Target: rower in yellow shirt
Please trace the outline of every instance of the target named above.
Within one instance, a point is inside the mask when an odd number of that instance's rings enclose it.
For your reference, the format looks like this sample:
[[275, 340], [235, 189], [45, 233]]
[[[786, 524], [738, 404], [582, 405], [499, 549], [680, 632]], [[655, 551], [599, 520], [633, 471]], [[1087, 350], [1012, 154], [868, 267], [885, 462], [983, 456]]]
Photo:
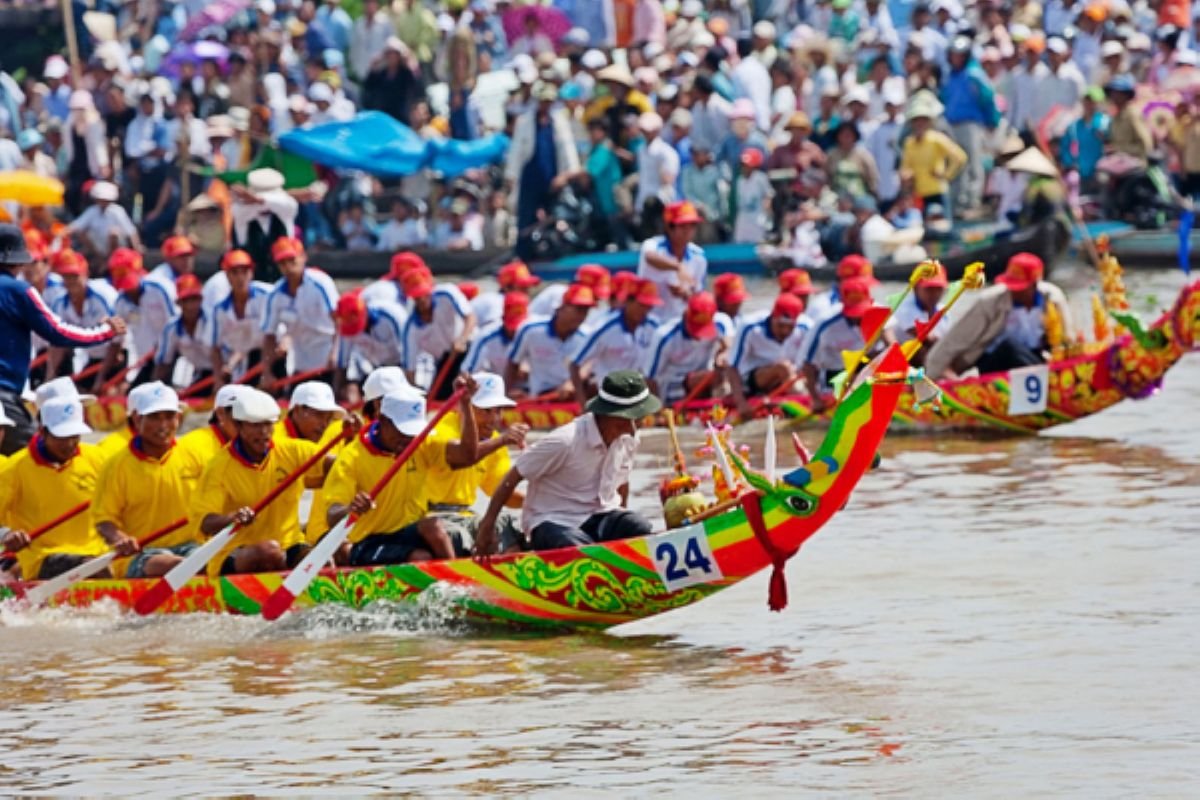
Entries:
[[[290, 397], [288, 414], [276, 425], [274, 439], [302, 439], [323, 445], [341, 434], [340, 426], [331, 424], [335, 416], [345, 416], [345, 411], [337, 404], [332, 388], [327, 384], [315, 381], [298, 384]], [[314, 491], [305, 528], [306, 540], [309, 545], [313, 545], [328, 528], [324, 526], [325, 508], [319, 491]], [[305, 487], [296, 484], [287, 491], [299, 503]], [[330, 452], [336, 457], [342, 445], [336, 445]]]
[[125, 425], [109, 434], [96, 445], [104, 463], [117, 454], [126, 450], [130, 442], [137, 434], [138, 427], [136, 407], [139, 395], [148, 392], [153, 392], [157, 386], [166, 386], [160, 382], [156, 381], [132, 388], [128, 393], [126, 399], [127, 418]]
[[[279, 408], [274, 398], [258, 389], [240, 393], [231, 410], [237, 435], [206, 466], [188, 516], [196, 522], [203, 536], [213, 536], [232, 523], [243, 526], [236, 537], [209, 565], [210, 574], [276, 571], [295, 566], [307, 550], [299, 524], [298, 503], [294, 495], [289, 503], [287, 492], [256, 515], [252, 507], [319, 450], [317, 443], [299, 439], [273, 439], [274, 430], [279, 418]], [[330, 459], [325, 459], [312, 467], [304, 476], [307, 485], [320, 485]]]
[[124, 558], [114, 564], [114, 573], [130, 578], [163, 576], [197, 546], [201, 539], [194, 524], [186, 524], [142, 550], [137, 540], [167, 527], [186, 515], [187, 507], [205, 465], [195, 453], [180, 447], [174, 437], [182, 419], [178, 394], [160, 381], [140, 386], [132, 410], [138, 422], [137, 433], [125, 448], [107, 459], [100, 473], [93, 513], [99, 535]]
[[[503, 409], [516, 404], [507, 395], [503, 379], [494, 373], [480, 372], [473, 376], [478, 386], [471, 398], [471, 413], [474, 418], [479, 441], [476, 464], [458, 470], [444, 461], [435, 464], [430, 470], [428, 482], [429, 499], [428, 512], [440, 520], [452, 535], [457, 534], [466, 542], [472, 543], [478, 519], [472, 509], [481, 489], [489, 496], [498, 488], [512, 466], [508, 451], [509, 445], [523, 449], [528, 426], [519, 422], [501, 431]], [[448, 414], [435, 429], [433, 436], [450, 441], [459, 440], [462, 434], [462, 418], [457, 410]], [[507, 512], [501, 523], [505, 551], [513, 548], [523, 538], [516, 518]], [[521, 508], [524, 494], [517, 490], [506, 504], [511, 508]]]
[[0, 481], [0, 521], [11, 529], [3, 538], [3, 547], [16, 553], [22, 576], [27, 580], [52, 578], [106, 551], [107, 547], [93, 527], [90, 510], [74, 516], [32, 541], [28, 533], [70, 509], [93, 499], [101, 462], [94, 445], [80, 443], [81, 437], [92, 432], [84, 422], [83, 405], [79, 397], [62, 396], [51, 399], [40, 407], [41, 428], [25, 449], [12, 456]]
[[[468, 553], [462, 542], [455, 542], [440, 520], [427, 514], [431, 469], [442, 463], [459, 469], [476, 463], [478, 435], [467, 395], [460, 400], [459, 411], [464, 422], [461, 440], [452, 441], [432, 435], [424, 441], [372, 502], [368, 494], [396, 458], [426, 426], [426, 399], [414, 392], [398, 392], [383, 397], [380, 417], [344, 448], [329, 474], [323, 492], [328, 508], [326, 520], [330, 528], [351, 512], [360, 515], [349, 534], [348, 564], [363, 566], [449, 558]], [[456, 379], [455, 387], [466, 386], [469, 392], [475, 388], [474, 380], [465, 374]]]
[[203, 427], [193, 430], [179, 438], [178, 444], [182, 449], [194, 454], [203, 464], [209, 463], [232, 439], [236, 432], [231, 412], [234, 403], [241, 394], [252, 389], [248, 386], [237, 384], [225, 384], [217, 393], [212, 414], [208, 424]]
[[929, 91], [921, 91], [912, 98], [908, 112], [912, 133], [904, 142], [901, 159], [901, 175], [907, 181], [911, 181], [913, 195], [921, 199], [925, 206], [935, 203], [947, 206], [950, 183], [966, 165], [968, 160], [966, 152], [952, 139], [944, 133], [933, 129], [933, 119], [942, 113], [942, 105]]

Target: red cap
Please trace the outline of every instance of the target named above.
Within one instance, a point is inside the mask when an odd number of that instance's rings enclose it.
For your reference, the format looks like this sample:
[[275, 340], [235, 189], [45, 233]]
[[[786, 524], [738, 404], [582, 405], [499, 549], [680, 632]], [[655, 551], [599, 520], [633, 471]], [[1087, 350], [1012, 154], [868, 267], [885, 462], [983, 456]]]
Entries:
[[409, 269], [401, 280], [405, 297], [414, 298], [428, 297], [433, 293], [434, 285], [432, 274], [427, 267]]
[[606, 300], [611, 296], [613, 279], [607, 269], [597, 264], [586, 264], [579, 267], [575, 276], [575, 282], [590, 287], [597, 300]]
[[844, 281], [839, 284], [839, 296], [842, 303], [842, 312], [847, 318], [854, 319], [861, 318], [866, 311], [874, 305], [871, 295], [871, 285], [867, 280], [859, 278]]
[[502, 321], [503, 327], [510, 330], [515, 329], [528, 315], [529, 297], [525, 292], [515, 291], [505, 295], [503, 304]]
[[854, 279], [865, 279], [872, 285], [878, 284], [874, 277], [872, 263], [861, 255], [853, 254], [842, 258], [836, 269], [836, 276], [839, 281]]
[[479, 296], [480, 290], [477, 284], [471, 281], [461, 281], [457, 284], [460, 291], [469, 301], [474, 299]]
[[271, 247], [271, 256], [273, 261], [280, 262], [285, 260], [302, 258], [305, 252], [303, 245], [299, 240], [293, 237], [281, 237], [274, 242]]
[[622, 303], [632, 294], [636, 292], [641, 281], [634, 272], [623, 271], [619, 271], [613, 276], [612, 296], [618, 303]]
[[573, 283], [567, 289], [562, 300], [562, 305], [573, 305], [585, 307], [594, 307], [597, 302], [594, 291], [591, 287], [581, 283]]
[[361, 295], [361, 289], [356, 289], [342, 295], [339, 299], [333, 316], [338, 321], [339, 334], [346, 337], [353, 337], [361, 334], [366, 330], [368, 323], [368, 315], [367, 306]]
[[125, 273], [132, 272], [139, 273], [143, 271], [143, 257], [133, 249], [121, 247], [114, 250], [110, 255], [108, 261], [108, 269], [110, 277], [114, 279], [114, 285], [117, 277]]
[[690, 224], [700, 224], [703, 219], [691, 201], [678, 201], [667, 205], [664, 210], [664, 222], [669, 225]]
[[687, 333], [694, 338], [705, 340], [714, 338], [717, 334], [717, 329], [714, 321], [717, 310], [716, 301], [712, 294], [705, 292], [700, 292], [690, 296], [683, 318], [684, 327]]
[[628, 297], [627, 300], [632, 300], [646, 306], [660, 306], [664, 303], [659, 295], [657, 284], [647, 279], [639, 281], [635, 292]]
[[918, 287], [940, 287], [944, 288], [948, 286], [948, 277], [946, 269], [940, 262], [933, 262], [937, 268], [937, 272], [934, 276], [920, 280], [916, 285]]
[[731, 303], [744, 302], [749, 296], [742, 277], [735, 273], [723, 273], [714, 277], [713, 286], [713, 292], [716, 298]]
[[139, 287], [142, 279], [146, 273], [140, 269], [126, 269], [116, 272], [110, 272], [110, 281], [114, 288], [121, 292], [127, 292]]
[[542, 281], [538, 277], [532, 274], [529, 268], [523, 261], [515, 260], [500, 267], [497, 276], [499, 286], [503, 290], [523, 289], [538, 285]]
[[741, 164], [756, 169], [762, 166], [764, 160], [762, 151], [755, 147], [747, 147], [741, 152], [740, 161]]
[[196, 252], [195, 246], [188, 237], [181, 235], [170, 236], [163, 244], [162, 249], [163, 255], [167, 258], [190, 255]]
[[1040, 281], [1044, 273], [1044, 263], [1037, 255], [1023, 251], [1011, 257], [1004, 273], [996, 279], [996, 283], [1007, 286], [1010, 290], [1019, 291], [1026, 289]]
[[78, 252], [68, 249], [62, 249], [51, 258], [51, 267], [54, 272], [60, 275], [75, 275], [88, 276], [88, 265], [86, 259]]
[[201, 281], [196, 275], [190, 273], [179, 276], [175, 282], [177, 300], [181, 301], [189, 298], [202, 296], [203, 287]]
[[391, 257], [390, 264], [390, 269], [388, 277], [398, 280], [402, 279], [404, 274], [410, 270], [419, 267], [428, 267], [423, 259], [417, 254], [410, 252], [398, 252]]
[[794, 294], [784, 292], [780, 294], [777, 298], [774, 304], [771, 315], [773, 317], [785, 317], [793, 321], [798, 320], [804, 311], [804, 301]]
[[789, 268], [779, 274], [778, 279], [780, 291], [792, 294], [801, 297], [807, 297], [815, 292], [809, 272], [798, 268]]
[[221, 269], [226, 271], [241, 267], [253, 269], [255, 265], [252, 258], [248, 252], [244, 250], [237, 249], [225, 253], [222, 258], [220, 264]]

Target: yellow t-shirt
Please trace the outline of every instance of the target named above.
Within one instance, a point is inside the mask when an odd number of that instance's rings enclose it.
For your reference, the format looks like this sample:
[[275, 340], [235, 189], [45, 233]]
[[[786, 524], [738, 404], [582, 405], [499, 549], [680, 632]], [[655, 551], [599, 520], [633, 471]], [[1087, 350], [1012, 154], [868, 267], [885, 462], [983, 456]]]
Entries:
[[[325, 520], [327, 507], [324, 502], [322, 492], [318, 489], [313, 491], [308, 518], [304, 528], [306, 541], [311, 545], [315, 545], [320, 538], [328, 529]], [[291, 424], [288, 417], [284, 417], [277, 425], [273, 437], [276, 441], [300, 438], [298, 432]], [[341, 435], [343, 426], [335, 420], [325, 429], [317, 445], [322, 446]], [[330, 452], [336, 456], [345, 444], [338, 443]]]
[[[252, 507], [260, 501], [277, 485], [317, 452], [320, 445], [304, 440], [289, 439], [274, 442], [266, 457], [260, 464], [253, 464], [242, 456], [236, 440], [222, 450], [206, 466], [190, 505], [189, 516], [198, 527], [206, 515], [213, 514], [228, 514], [242, 507]], [[276, 541], [285, 549], [303, 541], [298, 518], [298, 506], [305, 478], [319, 479], [323, 471], [323, 460], [317, 462], [303, 478], [299, 478], [259, 514], [251, 524], [243, 528], [220, 554], [210, 562], [210, 570], [217, 571], [227, 555], [239, 547], [266, 541]]]
[[[392, 533], [426, 516], [431, 473], [434, 465], [445, 462], [446, 439], [428, 437], [375, 499], [376, 507], [358, 520], [351, 530], [349, 541], [356, 542], [373, 533]], [[325, 509], [334, 504], [347, 505], [358, 491], [370, 491], [392, 464], [395, 456], [377, 447], [371, 435], [374, 426], [367, 426], [354, 441], [345, 447], [327, 476], [322, 493]]]
[[918, 198], [945, 193], [949, 190], [949, 182], [966, 164], [967, 156], [961, 147], [946, 135], [936, 130], [929, 130], [919, 142], [915, 136], [908, 137], [905, 141], [902, 154], [901, 169], [913, 172], [913, 192]]
[[[0, 481], [0, 522], [14, 529], [30, 532], [84, 502], [94, 500], [98, 472], [102, 466], [101, 457], [95, 445], [81, 444], [77, 455], [57, 468], [39, 454], [36, 437], [26, 448], [11, 457]], [[108, 547], [94, 529], [91, 508], [34, 540], [29, 546], [16, 553], [25, 580], [32, 580], [36, 578], [46, 556], [60, 553], [93, 556], [106, 552]]]
[[[136, 449], [132, 442], [125, 449], [108, 458], [99, 475], [92, 516], [96, 523], [111, 522], [128, 535], [140, 539], [169, 525], [187, 514], [188, 505], [205, 466], [194, 452], [183, 448], [177, 442], [162, 459], [155, 459]], [[148, 545], [152, 547], [169, 547], [194, 542], [202, 542], [197, 521], [189, 520], [188, 524]], [[128, 560], [123, 559], [115, 565], [119, 575], [123, 573]]]
[[126, 450], [134, 435], [134, 432], [127, 422], [122, 428], [111, 433], [96, 445], [103, 463], [122, 451]]
[[178, 439], [177, 447], [190, 452], [199, 460], [202, 465], [206, 465], [214, 459], [229, 442], [217, 424], [210, 424], [198, 429], [193, 430]]
[[[429, 504], [468, 506], [474, 505], [480, 488], [489, 495], [493, 494], [511, 467], [511, 462], [507, 448], [500, 448], [471, 467], [453, 470], [444, 459], [430, 469], [429, 484]], [[461, 436], [461, 418], [459, 410], [446, 415], [431, 435], [448, 443], [458, 441]], [[493, 439], [500, 434], [493, 433]]]

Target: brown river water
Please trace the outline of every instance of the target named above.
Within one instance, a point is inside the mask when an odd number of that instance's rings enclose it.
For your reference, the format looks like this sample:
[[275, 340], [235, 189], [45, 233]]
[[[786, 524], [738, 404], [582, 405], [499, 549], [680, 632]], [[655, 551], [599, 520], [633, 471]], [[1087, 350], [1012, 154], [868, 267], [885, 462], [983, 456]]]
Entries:
[[[1194, 422], [1200, 394], [1200, 355], [1178, 364], [1159, 394], [1031, 439], [892, 437], [885, 442], [882, 466], [866, 477], [850, 503], [788, 566], [791, 606], [778, 615], [767, 611], [765, 573], [693, 607], [601, 634], [550, 637], [465, 630], [446, 618], [436, 598], [418, 609], [318, 610], [271, 625], [255, 619], [210, 616], [136, 620], [107, 609], [0, 614], [0, 792], [7, 795], [445, 794], [733, 796], [1196, 796], [1200, 782], [1200, 435]], [[645, 435], [638, 505], [652, 510], [657, 478], [669, 468], [665, 435]], [[1137, 308], [1171, 297], [1184, 278], [1168, 272], [1129, 276]], [[1067, 288], [1087, 289], [1091, 275], [1079, 269], [1061, 274]]]

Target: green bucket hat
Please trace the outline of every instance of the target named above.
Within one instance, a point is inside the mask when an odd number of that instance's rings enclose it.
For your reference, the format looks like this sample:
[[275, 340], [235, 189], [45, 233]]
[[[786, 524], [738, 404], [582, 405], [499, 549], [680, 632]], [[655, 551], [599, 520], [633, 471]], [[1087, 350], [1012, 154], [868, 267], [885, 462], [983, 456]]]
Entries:
[[602, 382], [598, 395], [589, 400], [585, 410], [599, 416], [606, 416], [637, 420], [655, 413], [663, 407], [661, 401], [651, 393], [645, 379], [639, 372], [632, 370], [617, 370], [607, 375]]

